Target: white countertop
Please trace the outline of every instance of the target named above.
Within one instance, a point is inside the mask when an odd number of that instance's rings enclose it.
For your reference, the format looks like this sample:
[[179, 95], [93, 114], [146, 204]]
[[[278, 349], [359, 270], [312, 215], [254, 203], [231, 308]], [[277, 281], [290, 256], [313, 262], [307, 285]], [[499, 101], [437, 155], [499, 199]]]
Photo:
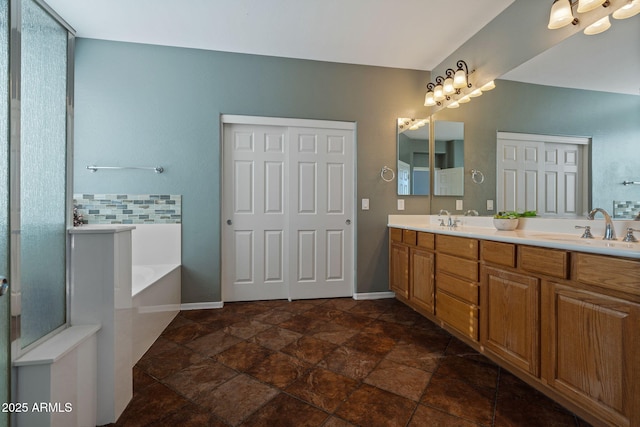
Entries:
[[[388, 215], [388, 226], [440, 234], [505, 242], [584, 252], [640, 259], [640, 243], [628, 243], [622, 241], [628, 227], [640, 229], [640, 222], [627, 220], [614, 220], [614, 226], [618, 240], [612, 241], [602, 240], [605, 222], [599, 217], [592, 221], [579, 219], [520, 218], [518, 229], [511, 231], [497, 231], [493, 225], [492, 217], [468, 217], [451, 215], [461, 221], [456, 228], [439, 226], [441, 216], [435, 215]], [[577, 225], [581, 226], [590, 225], [594, 239], [584, 239], [580, 238], [584, 230], [574, 228]], [[636, 232], [636, 236], [640, 241], [640, 232]]]
[[68, 229], [69, 234], [99, 234], [116, 233], [133, 230], [137, 227], [135, 225], [103, 224], [92, 224], [90, 225], [85, 225], [78, 227], [73, 227]]

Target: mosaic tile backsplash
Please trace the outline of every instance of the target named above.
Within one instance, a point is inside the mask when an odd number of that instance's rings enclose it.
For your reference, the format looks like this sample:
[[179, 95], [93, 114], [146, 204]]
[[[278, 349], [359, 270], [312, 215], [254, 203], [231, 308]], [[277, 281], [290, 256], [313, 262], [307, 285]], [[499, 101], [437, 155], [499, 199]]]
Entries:
[[634, 219], [640, 212], [640, 201], [614, 201], [613, 217], [623, 219]]
[[82, 216], [82, 223], [87, 224], [154, 224], [181, 223], [181, 195], [172, 195], [152, 194], [142, 195], [120, 194], [74, 194], [74, 205], [77, 209], [77, 214]]

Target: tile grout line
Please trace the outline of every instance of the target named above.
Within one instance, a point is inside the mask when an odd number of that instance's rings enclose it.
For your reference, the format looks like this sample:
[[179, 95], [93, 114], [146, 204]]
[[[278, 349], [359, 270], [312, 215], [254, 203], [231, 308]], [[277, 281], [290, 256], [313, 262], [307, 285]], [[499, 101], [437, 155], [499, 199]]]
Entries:
[[494, 403], [492, 411], [492, 416], [491, 427], [495, 426], [495, 420], [498, 402], [499, 391], [501, 382], [502, 373], [502, 369], [499, 365], [498, 367], [498, 371], [496, 387], [494, 398]]

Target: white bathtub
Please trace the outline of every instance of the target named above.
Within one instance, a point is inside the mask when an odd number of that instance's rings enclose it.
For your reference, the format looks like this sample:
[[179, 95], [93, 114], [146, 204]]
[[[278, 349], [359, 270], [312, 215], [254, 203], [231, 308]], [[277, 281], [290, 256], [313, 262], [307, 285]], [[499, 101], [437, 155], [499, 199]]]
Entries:
[[150, 347], [179, 312], [181, 300], [181, 224], [148, 224], [136, 225], [132, 233], [132, 350], [132, 361], [134, 365]]
[[158, 264], [156, 265], [132, 265], [132, 297], [134, 298], [148, 287], [161, 280], [168, 274], [181, 266], [178, 264]]

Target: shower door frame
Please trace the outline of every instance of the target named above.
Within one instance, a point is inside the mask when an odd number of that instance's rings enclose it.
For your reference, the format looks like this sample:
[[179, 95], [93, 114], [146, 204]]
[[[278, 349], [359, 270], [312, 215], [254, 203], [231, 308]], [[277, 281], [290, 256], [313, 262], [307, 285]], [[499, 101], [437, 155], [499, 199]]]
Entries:
[[[7, 360], [8, 366], [0, 366], [1, 371], [6, 374], [6, 382], [0, 386], [9, 389], [9, 402], [16, 394], [14, 378], [16, 374], [15, 369], [11, 367], [11, 362], [65, 328], [69, 322], [69, 270], [68, 261], [70, 248], [69, 239], [65, 237], [66, 252], [65, 257], [65, 320], [63, 324], [24, 348], [20, 344], [21, 331], [19, 318], [11, 313], [11, 302], [20, 305], [19, 286], [20, 280], [21, 186], [21, 97], [22, 71], [21, 61], [22, 17], [22, 0], [6, 0], [9, 8], [9, 88], [8, 146], [9, 154], [8, 169], [9, 245], [7, 254], [9, 259], [7, 276], [9, 284], [16, 286], [16, 297], [11, 300], [11, 288], [6, 296], [10, 298], [9, 310], [0, 327], [9, 329], [9, 343], [0, 343], [11, 353]], [[66, 93], [66, 130], [65, 141], [66, 145], [65, 166], [65, 220], [67, 227], [72, 224], [73, 188], [73, 140], [74, 96], [74, 68], [75, 30], [42, 0], [32, 0], [67, 32]], [[6, 421], [0, 418], [0, 422]]]

